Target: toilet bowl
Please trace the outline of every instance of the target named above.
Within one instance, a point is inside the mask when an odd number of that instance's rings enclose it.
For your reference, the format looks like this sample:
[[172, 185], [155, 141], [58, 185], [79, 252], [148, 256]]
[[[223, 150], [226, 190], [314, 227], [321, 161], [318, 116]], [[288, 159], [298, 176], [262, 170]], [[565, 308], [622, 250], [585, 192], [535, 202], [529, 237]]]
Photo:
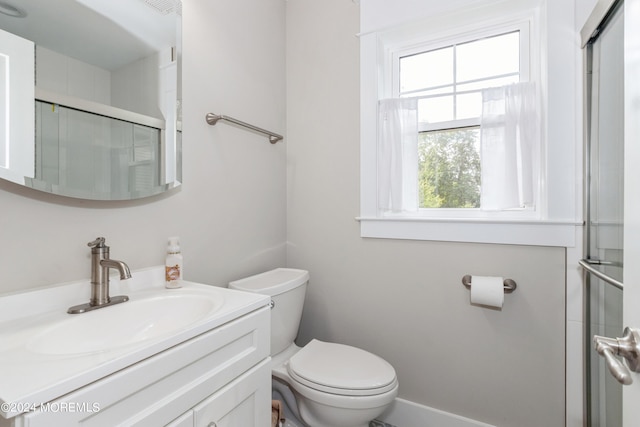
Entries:
[[397, 395], [398, 383], [394, 367], [378, 356], [361, 349], [347, 345], [313, 340], [303, 347], [299, 347], [294, 343], [299, 327], [309, 275], [305, 270], [280, 268], [229, 283], [229, 288], [270, 295], [272, 299], [271, 352], [273, 377], [289, 386], [293, 393], [296, 407], [292, 409], [304, 423], [311, 427], [366, 427], [391, 404]]

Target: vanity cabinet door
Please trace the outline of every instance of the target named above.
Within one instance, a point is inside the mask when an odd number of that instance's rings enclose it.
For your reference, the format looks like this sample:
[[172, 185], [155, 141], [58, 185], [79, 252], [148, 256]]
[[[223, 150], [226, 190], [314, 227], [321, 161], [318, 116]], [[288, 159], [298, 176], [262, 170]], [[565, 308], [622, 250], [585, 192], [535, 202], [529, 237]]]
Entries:
[[270, 359], [267, 359], [209, 397], [194, 408], [194, 427], [263, 427], [270, 424], [271, 410], [271, 380]]

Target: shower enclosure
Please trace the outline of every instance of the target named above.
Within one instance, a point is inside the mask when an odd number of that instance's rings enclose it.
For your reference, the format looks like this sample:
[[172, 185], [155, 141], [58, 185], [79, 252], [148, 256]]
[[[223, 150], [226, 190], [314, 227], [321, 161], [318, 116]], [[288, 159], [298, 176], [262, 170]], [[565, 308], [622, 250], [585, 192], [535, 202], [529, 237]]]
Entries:
[[586, 418], [588, 426], [613, 427], [622, 425], [622, 386], [609, 372], [604, 359], [594, 349], [592, 339], [593, 335], [618, 336], [623, 329], [622, 310], [623, 306], [622, 275], [623, 269], [624, 197], [624, 5], [622, 1], [600, 1], [586, 26], [593, 27], [587, 33], [583, 30], [585, 78], [585, 219], [586, 223], [584, 257], [581, 263], [590, 274], [585, 274], [586, 304], [585, 316]]
[[118, 119], [52, 103], [35, 100], [35, 139], [35, 178], [27, 180], [32, 186], [54, 194], [91, 199], [113, 200], [150, 196], [163, 190], [162, 129]]

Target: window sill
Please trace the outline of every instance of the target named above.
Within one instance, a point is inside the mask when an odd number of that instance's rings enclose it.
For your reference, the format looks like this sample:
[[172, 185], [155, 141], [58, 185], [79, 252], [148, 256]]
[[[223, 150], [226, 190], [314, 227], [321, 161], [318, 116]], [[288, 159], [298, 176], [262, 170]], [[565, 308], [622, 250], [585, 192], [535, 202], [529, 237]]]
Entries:
[[391, 218], [357, 217], [361, 227], [361, 237], [437, 241], [525, 245], [540, 246], [574, 247], [576, 240], [576, 228], [582, 226], [582, 222], [570, 221], [514, 220], [495, 220], [466, 218], [462, 219], [404, 218]]

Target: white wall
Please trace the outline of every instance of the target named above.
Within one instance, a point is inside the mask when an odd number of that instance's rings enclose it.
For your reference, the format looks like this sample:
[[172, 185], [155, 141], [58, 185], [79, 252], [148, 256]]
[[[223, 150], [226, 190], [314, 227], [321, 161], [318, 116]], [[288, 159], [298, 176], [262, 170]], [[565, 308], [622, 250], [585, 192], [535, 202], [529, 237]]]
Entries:
[[112, 106], [129, 110], [142, 114], [154, 117], [164, 118], [160, 110], [159, 102], [160, 93], [164, 88], [160, 88], [160, 65], [168, 63], [170, 58], [161, 58], [161, 55], [171, 56], [169, 51], [163, 51], [138, 60], [111, 72], [111, 83], [112, 91], [111, 96], [112, 102]]
[[[59, 94], [70, 95], [82, 99], [109, 105], [153, 117], [164, 118], [159, 109], [160, 83], [160, 74], [159, 65], [169, 63], [170, 51], [157, 52], [145, 58], [140, 59], [115, 70], [111, 71], [77, 60], [41, 46], [36, 46], [36, 83], [39, 88]], [[165, 58], [160, 57], [165, 54]]]
[[60, 94], [72, 96], [95, 102], [111, 105], [111, 74], [108, 70], [77, 60], [41, 46], [36, 46], [36, 85], [40, 88]]
[[[528, 427], [565, 425], [565, 248], [556, 248], [411, 241], [360, 238], [359, 216], [359, 46], [356, 34], [360, 31], [358, 5], [348, 0], [288, 0], [287, 5], [287, 52], [288, 266], [309, 269], [311, 278], [299, 341], [299, 345], [315, 338], [355, 345], [377, 353], [394, 365], [400, 380], [400, 398], [494, 425]], [[513, 278], [519, 284], [515, 293], [506, 296], [502, 312], [469, 305], [469, 291], [460, 283], [464, 274], [497, 275]]]
[[98, 236], [105, 236], [113, 258], [126, 261], [132, 270], [164, 263], [166, 237], [180, 235], [185, 261], [185, 277], [189, 279], [217, 285], [285, 263], [286, 175], [284, 144], [271, 145], [265, 137], [223, 124], [212, 127], [205, 123], [205, 114], [210, 111], [227, 114], [279, 133], [285, 132], [284, 0], [195, 0], [184, 3], [184, 67], [183, 72], [184, 186], [165, 195], [131, 202], [90, 202], [48, 195], [4, 181], [0, 182], [0, 293], [22, 290], [54, 283], [88, 278], [90, 271], [88, 242]]

